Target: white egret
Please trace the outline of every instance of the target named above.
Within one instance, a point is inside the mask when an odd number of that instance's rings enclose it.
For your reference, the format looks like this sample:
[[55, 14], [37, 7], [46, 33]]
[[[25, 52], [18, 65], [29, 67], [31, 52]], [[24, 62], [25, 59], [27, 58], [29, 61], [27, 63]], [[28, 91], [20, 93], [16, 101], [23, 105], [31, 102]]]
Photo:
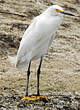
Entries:
[[12, 63], [14, 63], [17, 68], [22, 68], [26, 66], [28, 63], [29, 65], [27, 75], [27, 81], [26, 96], [28, 96], [28, 87], [29, 83], [30, 69], [31, 64], [32, 60], [34, 60], [40, 58], [41, 58], [38, 70], [37, 71], [37, 95], [40, 96], [39, 83], [40, 72], [42, 61], [44, 56], [47, 52], [48, 48], [51, 44], [53, 40], [55, 37], [55, 33], [56, 31], [59, 27], [62, 22], [62, 19], [64, 14], [74, 16], [74, 15], [63, 11], [62, 7], [61, 7], [57, 5], [52, 5], [41, 14], [34, 19], [30, 25], [26, 30], [24, 34], [20, 43], [20, 46], [18, 50], [17, 55], [16, 57], [10, 57], [9, 55], [9, 59], [10, 59]]

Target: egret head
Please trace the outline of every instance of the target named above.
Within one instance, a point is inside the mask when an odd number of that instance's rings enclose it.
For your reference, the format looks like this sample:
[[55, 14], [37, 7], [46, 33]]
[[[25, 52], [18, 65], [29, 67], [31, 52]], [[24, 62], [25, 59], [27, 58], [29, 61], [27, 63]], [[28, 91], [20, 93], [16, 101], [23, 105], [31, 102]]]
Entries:
[[48, 10], [52, 15], [57, 16], [58, 15], [63, 16], [65, 13], [65, 15], [76, 16], [72, 14], [64, 11], [63, 8], [57, 5], [53, 5], [49, 7]]

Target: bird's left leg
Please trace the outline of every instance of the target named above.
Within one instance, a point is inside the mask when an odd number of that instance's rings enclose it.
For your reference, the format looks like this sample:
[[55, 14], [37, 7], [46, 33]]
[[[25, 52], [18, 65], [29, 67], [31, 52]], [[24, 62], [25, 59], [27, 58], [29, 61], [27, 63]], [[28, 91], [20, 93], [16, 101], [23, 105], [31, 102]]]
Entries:
[[40, 79], [40, 74], [41, 70], [40, 72], [42, 61], [43, 57], [42, 56], [40, 62], [37, 72], [37, 96], [40, 96], [40, 89], [39, 87], [40, 83], [39, 85]]
[[37, 95], [36, 100], [41, 100], [45, 102], [46, 102], [51, 99], [54, 99], [54, 97], [41, 96], [40, 93], [40, 89], [39, 88], [40, 82], [39, 84], [40, 80], [40, 71], [41, 73], [40, 69], [41, 71], [41, 66], [43, 58], [42, 56], [40, 62], [37, 72]]

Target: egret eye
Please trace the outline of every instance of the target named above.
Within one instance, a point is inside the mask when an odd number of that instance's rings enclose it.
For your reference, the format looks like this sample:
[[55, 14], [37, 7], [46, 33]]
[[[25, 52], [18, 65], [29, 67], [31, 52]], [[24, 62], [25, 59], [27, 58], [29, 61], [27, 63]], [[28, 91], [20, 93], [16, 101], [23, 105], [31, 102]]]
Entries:
[[56, 12], [60, 13], [64, 10], [59, 9], [56, 9]]

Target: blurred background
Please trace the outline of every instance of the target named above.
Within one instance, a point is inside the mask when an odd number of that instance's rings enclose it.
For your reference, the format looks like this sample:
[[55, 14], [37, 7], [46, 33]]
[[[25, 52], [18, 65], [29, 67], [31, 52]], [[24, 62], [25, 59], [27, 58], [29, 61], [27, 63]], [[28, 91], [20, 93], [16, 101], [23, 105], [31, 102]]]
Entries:
[[[78, 15], [78, 17], [76, 17], [64, 16], [64, 19], [62, 24], [56, 33], [56, 37], [48, 51], [47, 56], [46, 54], [42, 65], [42, 69], [40, 83], [41, 94], [46, 94], [61, 93], [67, 93], [65, 92], [72, 94], [72, 93], [76, 93], [80, 94], [80, 0], [0, 0], [0, 95], [1, 105], [6, 103], [5, 99], [6, 95], [8, 97], [11, 95], [13, 95], [19, 99], [19, 95], [21, 97], [25, 95], [26, 82], [27, 66], [26, 69], [17, 69], [10, 64], [7, 57], [9, 55], [16, 55], [19, 45], [22, 36], [29, 25], [32, 19], [37, 16], [41, 13], [49, 6], [55, 4], [62, 6], [64, 10], [72, 13], [76, 15]], [[31, 72], [30, 85], [29, 89], [31, 93], [36, 93], [36, 73], [39, 62], [39, 60], [37, 60], [32, 63]], [[11, 106], [16, 106], [16, 100], [15, 103]], [[9, 104], [8, 102], [7, 105]]]

